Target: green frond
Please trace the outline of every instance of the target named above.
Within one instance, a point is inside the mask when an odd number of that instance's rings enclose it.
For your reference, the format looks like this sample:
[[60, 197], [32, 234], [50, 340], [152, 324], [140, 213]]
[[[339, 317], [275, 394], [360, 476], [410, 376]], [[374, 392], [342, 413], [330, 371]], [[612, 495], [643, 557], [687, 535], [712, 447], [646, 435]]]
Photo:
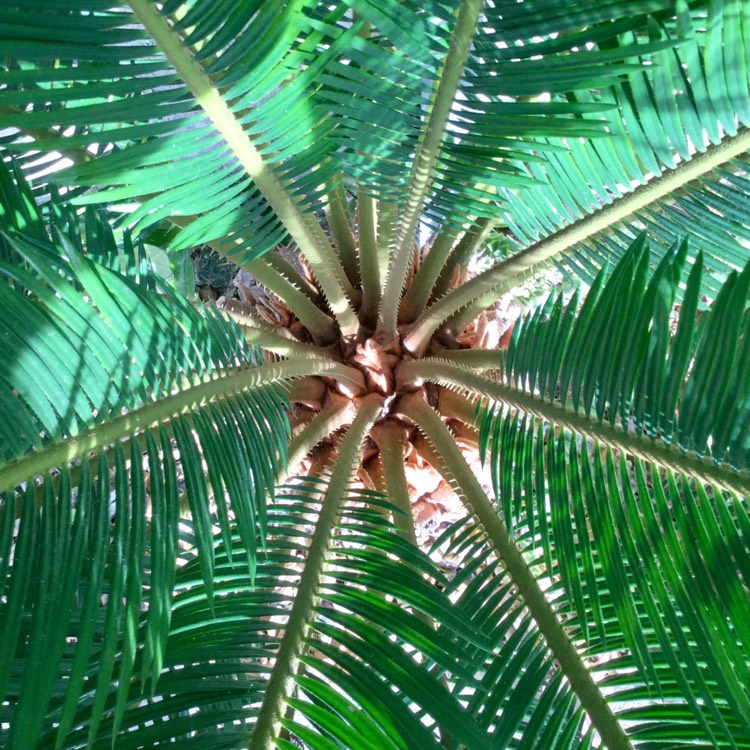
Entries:
[[[585, 31], [570, 25], [570, 19], [581, 13], [581, 2], [547, 2], [543, 10], [534, 2], [485, 4], [461, 87], [452, 111], [452, 121], [441, 156], [438, 177], [425, 218], [459, 231], [468, 216], [496, 218], [508, 192], [534, 186], [536, 177], [527, 173], [523, 162], [547, 159], [546, 148], [553, 154], [562, 148], [563, 139], [597, 139], [606, 134], [606, 113], [616, 105], [611, 98], [577, 100], [575, 92], [603, 88], [640, 69], [640, 63], [629, 58], [655, 51], [668, 45], [633, 39], [637, 46], [627, 50], [610, 45], [627, 28], [637, 29], [644, 19], [632, 3], [611, 3], [596, 16], [588, 11]], [[652, 2], [646, 11], [655, 12], [671, 7], [672, 2]], [[554, 26], [554, 37], [548, 37]]]
[[[745, 416], [747, 395], [745, 382], [747, 337], [745, 308], [750, 287], [750, 269], [731, 273], [708, 311], [699, 312], [703, 260], [700, 252], [687, 277], [683, 278], [688, 252], [687, 241], [673, 246], [651, 275], [649, 271], [649, 247], [644, 234], [630, 248], [604, 285], [604, 271], [599, 274], [578, 314], [576, 297], [565, 305], [562, 295], [550, 296], [547, 302], [518, 325], [506, 359], [506, 378], [517, 387], [609, 423], [633, 432], [685, 451], [726, 463], [739, 472], [747, 470], [749, 437]], [[678, 314], [673, 310], [678, 288], [685, 283]]]
[[508, 416], [496, 430], [503, 449], [519, 452], [497, 464], [499, 501], [525, 556], [536, 560], [540, 574], [549, 585], [548, 594], [583, 655], [589, 660], [600, 688], [616, 702], [618, 719], [633, 729], [645, 746], [656, 742], [679, 743], [678, 734], [709, 747], [748, 747], [747, 674], [750, 666], [746, 628], [747, 603], [742, 584], [746, 562], [743, 550], [747, 547], [747, 508], [741, 499], [706, 489], [601, 446], [581, 444], [574, 434], [556, 435], [542, 420]]
[[[109, 748], [116, 736], [117, 748], [149, 747], [174, 741], [185, 747], [233, 748], [245, 744], [259, 711], [297, 587], [294, 571], [304, 566], [311, 534], [319, 514], [324, 482], [307, 479], [281, 490], [269, 512], [270, 533], [252, 586], [245, 567], [230, 556], [220, 535], [212, 538], [216, 556], [214, 590], [208, 591], [194, 553], [196, 538], [183, 521], [177, 553], [183, 563], [175, 574], [172, 618], [162, 622], [166, 648], [158, 667], [149, 666], [148, 645], [135, 653], [132, 667], [127, 668], [127, 648], [115, 650], [109, 675], [101, 677], [86, 663], [81, 668], [82, 693], [71, 700], [66, 682], [55, 676], [50, 704], [42, 716], [44, 723], [37, 744], [17, 726], [18, 746]], [[344, 747], [441, 748], [435, 733], [438, 724], [449, 725], [459, 739], [473, 747], [493, 747], [479, 727], [464, 711], [427, 666], [473, 681], [455, 639], [458, 633], [481, 646], [485, 639], [464, 616], [455, 613], [447, 596], [435, 586], [448, 584], [429, 558], [396, 535], [386, 519], [388, 504], [375, 496], [349, 492], [330, 554], [330, 560], [306, 640], [289, 710], [283, 722], [286, 734], [278, 746], [290, 747], [295, 736], [317, 747]], [[147, 606], [132, 610], [134, 628], [144, 629], [148, 620], [164, 615], [152, 599]], [[97, 644], [106, 625], [97, 603], [95, 617], [86, 621]], [[436, 634], [415, 613], [419, 611], [442, 625]], [[412, 721], [417, 707], [433, 717], [431, 723]], [[64, 659], [74, 658], [75, 644], [62, 642]], [[104, 577], [114, 577], [114, 566], [106, 565]], [[63, 729], [56, 729], [62, 715], [69, 717]], [[97, 705], [102, 716], [91, 718], [92, 708]], [[154, 559], [151, 580], [159, 574]], [[409, 585], [404, 585], [404, 571], [409, 571]], [[236, 547], [242, 543], [236, 535], [231, 541]]]
[[[604, 100], [617, 101], [618, 111], [607, 118], [612, 137], [595, 139], [565, 138], [563, 150], [552, 151], [521, 168], [535, 184], [521, 190], [506, 188], [500, 192], [506, 202], [502, 218], [511, 230], [517, 250], [554, 236], [563, 228], [614, 205], [656, 177], [695, 159], [721, 142], [746, 144], [750, 113], [750, 63], [745, 51], [750, 15], [743, 2], [689, 3], [681, 0], [670, 13], [645, 18], [615, 42], [614, 50], [624, 43], [672, 41], [672, 47], [642, 52], [633, 61], [646, 62], [646, 67], [628, 73], [624, 81], [602, 92], [576, 92], [574, 100], [581, 104]], [[609, 258], [618, 258], [641, 231], [646, 230], [666, 249], [687, 235], [706, 254], [710, 272], [705, 277], [705, 293], [714, 293], [729, 270], [743, 268], [747, 258], [735, 246], [748, 243], [746, 164], [739, 144], [737, 158], [728, 157], [723, 165], [711, 165], [692, 183], [678, 186], [667, 195], [635, 207], [632, 215], [619, 220], [618, 233], [598, 228], [583, 240], [557, 254], [553, 260], [565, 273], [589, 282]], [[584, 113], [585, 120], [598, 117]]]
[[254, 366], [260, 362], [231, 325], [211, 311], [200, 313], [162, 284], [162, 298], [82, 255], [64, 237], [60, 248], [36, 241], [12, 238], [8, 241], [30, 268], [4, 263], [0, 270], [9, 284], [0, 285], [0, 291], [7, 314], [3, 322], [2, 354], [6, 363], [3, 375], [6, 410], [15, 429], [5, 426], [1, 454], [4, 461], [22, 458], [30, 448], [39, 449], [55, 441], [77, 436], [124, 413], [145, 407], [174, 392], [175, 387], [193, 386], [231, 368]]
[[[556, 592], [563, 620], [590, 658], [608, 660], [599, 684], [615, 696], [620, 720], [633, 723], [645, 744], [674, 739], [675, 721], [687, 736], [713, 747], [750, 746], [748, 675], [750, 671], [749, 609], [744, 587], [750, 526], [746, 501], [735, 493], [723, 491], [725, 474], [742, 486], [748, 471], [747, 312], [750, 272], [731, 273], [709, 311], [698, 311], [702, 269], [700, 253], [687, 278], [680, 308], [673, 306], [687, 258], [687, 245], [675, 246], [651, 274], [645, 237], [638, 239], [604, 284], [600, 274], [579, 310], [576, 296], [566, 304], [559, 294], [517, 324], [501, 381], [541, 403], [558, 404], [557, 419], [509, 399], [487, 405], [481, 418], [482, 443], [489, 443], [493, 481], [501, 511], [524, 554], [535, 557]], [[613, 425], [612, 441], [594, 426], [604, 423]], [[694, 467], [695, 457], [703, 457], [698, 472]], [[564, 412], [577, 415], [566, 422]]]
[[[497, 217], [503, 191], [535, 183], [526, 175], [522, 164], [533, 149], [562, 149], [547, 139], [582, 138], [606, 134], [604, 113], [616, 106], [615, 99], [577, 102], [570, 92], [609, 85], [641, 67], [627, 59], [637, 52], [643, 55], [673, 46], [673, 41], [637, 41], [638, 46], [628, 50], [605, 48], [618, 34], [641, 27], [646, 13], [668, 10], [673, 4], [665, 0], [645, 4], [640, 14], [632, 15], [632, 3], [612, 3], [593, 22], [584, 39], [583, 32], [548, 40], [550, 18], [567, 19], [580, 12], [581, 2], [558, 3], [542, 16], [535, 3], [486, 3], [474, 34], [470, 56], [453, 105], [422, 220], [435, 227], [445, 226], [452, 232], [460, 232], [469, 217]], [[356, 43], [368, 51], [357, 51], [357, 64], [338, 65], [326, 81], [326, 95], [348, 105], [335, 110], [343, 125], [336, 129], [337, 138], [353, 140], [346, 146], [345, 169], [378, 197], [403, 202], [398, 190], [413, 163], [433, 102], [425, 102], [422, 91], [436, 91], [440, 78], [440, 58], [444, 56], [454, 19], [443, 8], [394, 2], [373, 8], [363, 2], [355, 7], [373, 26], [372, 38]], [[411, 31], [408, 36], [382, 19], [386, 12]], [[602, 48], [584, 49], [583, 41], [600, 44]], [[373, 143], [373, 135], [382, 136], [382, 144]]]
[[[251, 576], [266, 530], [266, 503], [288, 440], [287, 402], [278, 386], [278, 373], [257, 380], [264, 363], [259, 353], [248, 348], [237, 328], [213, 311], [195, 309], [156, 278], [143, 287], [82, 255], [64, 236], [59, 247], [42, 240], [7, 234], [6, 239], [22, 263], [0, 262], [3, 320], [0, 324], [0, 355], [5, 363], [0, 378], [3, 412], [0, 434], [0, 466], [3, 586], [0, 692], [14, 709], [12, 747], [33, 747], [61, 668], [66, 664], [67, 637], [76, 632], [69, 692], [72, 706], [95, 683], [94, 715], [102, 710], [113, 668], [117, 643], [121, 642], [120, 684], [128, 685], [137, 649], [147, 643], [147, 671], [158, 677], [169, 622], [181, 508], [189, 509], [195, 528], [197, 561], [209, 593], [214, 579], [213, 526], [218, 523], [229, 555], [232, 533], [238, 533], [246, 571]], [[82, 676], [90, 663], [98, 663], [98, 679], [86, 686]], [[100, 647], [93, 618], [102, 619], [105, 645]], [[139, 631], [141, 604], [147, 601], [150, 615]], [[217, 393], [203, 397], [200, 392], [207, 384]], [[158, 574], [149, 583], [151, 564]], [[235, 376], [252, 372], [250, 381]]]
[[[534, 622], [525, 609], [523, 601], [488, 542], [482, 527], [470, 518], [454, 522], [433, 544], [432, 552], [452, 561], [456, 569], [445, 592], [454, 600], [457, 610], [470, 618], [493, 645], [490, 655], [469, 643], [461, 644], [469, 660], [485, 664], [481, 674], [481, 690], [467, 681], [457, 681], [453, 692], [467, 701], [467, 708], [483, 725], [497, 747], [514, 748], [548, 747], [557, 749], [590, 747], [593, 737], [586, 729], [585, 715], [557, 666]], [[540, 561], [530, 554], [526, 558], [534, 571], [541, 572]], [[524, 546], [528, 547], [528, 539], [520, 539]]]
[[[0, 158], [0, 220], [3, 232], [14, 231], [20, 232], [35, 239], [48, 240], [48, 235], [41, 214], [29, 183], [25, 180], [18, 164], [15, 160], [8, 165]], [[0, 235], [0, 250], [2, 259], [8, 259], [14, 257], [5, 237]]]
[[[146, 23], [142, 3], [134, 0], [133, 9], [91, 1], [72, 8], [41, 2], [39, 14], [20, 4], [2, 10], [2, 40], [9, 62], [0, 76], [0, 124], [24, 129], [4, 146], [22, 154], [29, 152], [29, 135], [36, 150], [65, 153], [69, 149], [83, 150], [80, 159], [58, 176], [65, 184], [101, 188], [80, 197], [80, 201], [144, 201], [131, 217], [136, 233], [166, 216], [199, 216], [176, 240], [176, 248], [219, 239], [236, 240], [235, 254], [246, 262], [287, 239], [313, 241], [291, 215], [293, 203], [303, 214], [319, 206], [323, 193], [340, 171], [360, 182], [367, 193], [401, 204], [431, 104], [423, 95], [437, 86], [458, 7], [441, 3], [360, 2], [322, 7], [303, 1], [237, 7], [233, 2], [164, 3], [158, 12], [159, 30]], [[611, 3], [588, 21], [586, 33], [572, 30], [570, 19], [582, 16], [582, 2], [557, 2], [542, 16], [536, 3], [491, 3], [484, 9], [433, 180], [425, 221], [461, 229], [468, 217], [495, 216], [502, 190], [530, 183], [522, 168], [531, 148], [548, 148], [544, 138], [584, 138], [605, 133], [603, 114], [615, 100], [577, 101], [572, 92], [609, 85], [625, 76], [640, 76], [641, 62], [634, 59], [672, 50], [674, 39], [632, 37], [637, 46], [627, 47], [625, 36], [643, 28], [647, 12], [660, 18], [673, 3], [663, 0], [639, 4], [636, 13], [630, 2]], [[550, 27], [564, 19], [563, 35], [550, 39]], [[278, 202], [281, 188], [292, 202]]]
[[367, 24], [351, 42], [346, 59], [333, 63], [320, 78], [322, 85], [318, 96], [332, 114], [336, 126], [332, 134], [339, 147], [338, 161], [343, 172], [360, 184], [365, 192], [381, 199], [399, 203], [404, 200], [409, 174], [418, 145], [427, 102], [423, 93], [434, 85], [440, 74], [441, 60], [448, 48], [457, 3], [398, 1], [374, 2], [363, 0], [351, 4], [357, 16]]
[[[177, 241], [180, 248], [219, 238], [239, 238], [236, 253], [249, 260], [288, 238], [287, 234], [252, 181], [235, 148], [200, 109], [207, 101], [190, 88], [196, 81], [184, 81], [185, 72], [173, 69], [168, 50], [155, 44], [131, 9], [94, 2], [73, 7], [50, 4], [44, 13], [6, 6], [2, 13], [5, 51], [15, 64], [2, 73], [1, 105], [23, 108], [22, 127], [60, 132], [73, 125], [83, 129], [69, 138], [48, 138], [36, 132], [35, 149], [63, 150], [112, 143], [95, 158], [80, 161], [58, 176], [63, 182], [105, 188], [99, 195], [86, 194], [85, 201], [146, 200], [131, 218], [136, 232], [169, 215], [200, 216]], [[302, 2], [289, 7], [273, 2], [256, 14], [251, 7], [235, 8], [232, 3], [165, 4], [159, 13], [172, 24], [171, 42], [181, 46], [207, 81], [216, 81], [237, 122], [241, 122], [282, 180], [295, 183], [295, 194], [314, 205], [333, 169], [326, 166], [328, 145], [325, 120], [306, 91], [315, 72], [324, 62], [317, 53], [330, 25], [321, 32]], [[296, 109], [299, 116], [284, 127], [277, 112]], [[4, 115], [0, 123], [17, 126], [18, 115]], [[292, 76], [299, 66], [313, 64], [306, 76]], [[5, 146], [22, 152], [29, 148], [22, 140]], [[160, 198], [147, 200], [158, 184]], [[303, 25], [305, 39], [297, 39]], [[258, 43], [262, 37], [275, 41]], [[335, 43], [328, 55], [338, 51]]]
[[[23, 264], [23, 260], [13, 249], [7, 235], [15, 234], [44, 243], [50, 253], [58, 253], [48, 242], [50, 237], [64, 236], [66, 241], [79, 253], [107, 268], [120, 273], [152, 292], [156, 290], [156, 264], [141, 239], [134, 241], [129, 230], [114, 230], [119, 216], [114, 212], [92, 206], [76, 210], [52, 185], [46, 195], [40, 196], [14, 158], [7, 163], [0, 159], [0, 225], [2, 229], [0, 236], [0, 257], [12, 263]], [[162, 276], [171, 277], [171, 268], [167, 274], [160, 268]], [[192, 291], [185, 296], [192, 297]]]
[[[345, 713], [348, 723], [362, 722], [356, 739], [345, 747], [440, 747], [436, 730], [442, 727], [468, 746], [493, 747], [482, 731], [464, 712], [441, 683], [436, 673], [474, 682], [471, 666], [467, 664], [460, 647], [449, 637], [465, 629], [476, 647], [487, 648], [486, 641], [469, 620], [455, 612], [446, 595], [434, 586], [446, 583], [434, 565], [402, 538], [394, 539], [395, 528], [383, 519], [384, 511], [400, 512], [389, 506], [376, 504], [374, 509], [344, 512], [341, 538], [348, 549], [351, 544], [350, 558], [333, 557], [328, 573], [337, 582], [325, 583], [314, 636], [307, 641], [318, 654], [303, 657], [306, 673], [324, 675], [328, 683], [344, 690], [356, 708]], [[341, 712], [342, 698], [328, 687], [321, 694], [308, 679], [307, 698], [331, 711]], [[408, 567], [417, 566], [418, 577], [404, 586], [403, 571], [386, 558], [387, 553], [401, 559]], [[293, 705], [305, 717], [305, 708], [298, 698]], [[414, 710], [423, 716], [420, 724], [412, 720]], [[307, 716], [321, 731], [329, 728]], [[440, 623], [437, 633], [427, 622]], [[341, 646], [351, 652], [351, 658], [341, 653]], [[384, 672], [372, 674], [374, 664]], [[423, 663], [417, 667], [413, 662], [415, 658]]]
[[[545, 591], [546, 586], [523, 553], [486, 493], [476, 474], [462, 455], [452, 434], [434, 410], [419, 398], [406, 398], [402, 407], [405, 415], [414, 420], [426, 441], [418, 449], [456, 492], [471, 515], [476, 517], [508, 577], [523, 603], [523, 610], [518, 612], [532, 619], [539, 635], [549, 649], [565, 679], [586, 713], [602, 744], [612, 749], [633, 750], [628, 729], [617, 720], [614, 707], [595, 679], [562, 622], [558, 618], [554, 601], [549, 600]], [[496, 666], [502, 670], [506, 666], [500, 663]]]

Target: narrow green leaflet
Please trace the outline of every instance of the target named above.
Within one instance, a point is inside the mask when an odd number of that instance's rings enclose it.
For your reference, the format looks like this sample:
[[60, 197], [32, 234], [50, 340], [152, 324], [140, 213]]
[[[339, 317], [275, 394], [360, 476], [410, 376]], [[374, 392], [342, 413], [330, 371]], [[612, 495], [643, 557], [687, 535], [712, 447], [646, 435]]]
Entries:
[[[284, 722], [288, 741], [297, 736], [322, 749], [334, 738], [350, 747], [441, 747], [436, 737], [437, 725], [445, 725], [472, 747], [495, 747], [478, 724], [441, 684], [434, 669], [476, 684], [459, 645], [468, 641], [483, 654], [489, 642], [434, 584], [448, 584], [430, 560], [395, 534], [382, 512], [389, 505], [376, 497], [377, 507], [363, 510], [361, 502], [372, 498], [350, 491], [339, 525], [339, 535], [331, 550], [331, 565], [318, 596], [319, 602], [302, 657], [304, 666], [295, 680], [297, 689]], [[108, 748], [118, 727], [117, 747], [127, 748], [175, 741], [186, 747], [235, 747], [247, 740], [262, 700], [296, 587], [288, 566], [303, 564], [311, 531], [319, 514], [324, 482], [309, 480], [281, 489], [269, 514], [270, 535], [252, 584], [241, 561], [232, 562], [220, 537], [215, 537], [215, 588], [210, 594], [192, 552], [196, 540], [184, 523], [178, 553], [184, 564], [176, 572], [174, 598], [159, 682], [144, 692], [142, 662], [139, 656], [123, 704], [106, 703], [98, 726], [83, 712], [60, 736], [52, 724], [58, 706], [66, 700], [65, 683], [58, 678], [39, 746], [50, 746], [57, 734], [57, 747], [77, 747], [91, 739], [91, 748]], [[394, 594], [389, 583], [402, 575], [409, 570], [411, 585]], [[438, 637], [415, 612], [420, 611], [442, 625]], [[415, 724], [411, 718], [417, 707], [433, 718]], [[112, 698], [119, 693], [115, 680], [100, 687]], [[86, 685], [97, 681], [91, 667], [84, 677]], [[141, 626], [152, 616], [149, 610], [138, 615]], [[74, 648], [69, 642], [62, 645], [67, 654]], [[89, 700], [84, 692], [81, 707]]]
[[[4, 417], [0, 438], [3, 535], [0, 549], [5, 597], [1, 605], [0, 690], [4, 701], [1, 721], [11, 723], [8, 748], [34, 747], [54, 715], [63, 739], [82, 704], [89, 705], [93, 737], [115, 684], [121, 685], [115, 697], [114, 727], [120, 724], [127, 705], [130, 676], [137, 669], [144, 683], [156, 684], [164, 660], [171, 610], [181, 508], [190, 507], [196, 532], [192, 548], [210, 598], [215, 574], [214, 532], [217, 524], [228, 541], [237, 530], [240, 560], [250, 581], [255, 571], [257, 550], [265, 537], [265, 504], [285, 455], [288, 428], [280, 375], [271, 373], [264, 386], [253, 374], [265, 365], [262, 355], [246, 346], [235, 326], [209, 310], [194, 308], [154, 277], [143, 286], [89, 259], [63, 237], [60, 246], [17, 235], [5, 235], [20, 263], [0, 262], [0, 294], [6, 314], [0, 327], [0, 353], [5, 363], [0, 379]], [[213, 396], [190, 395], [195, 387], [226, 384]], [[247, 372], [254, 383], [234, 378]], [[208, 477], [200, 469], [204, 460], [209, 468]]]
[[[617, 223], [619, 232], [598, 229], [554, 258], [554, 262], [566, 276], [589, 283], [610, 258], [620, 258], [639, 233], [646, 229], [655, 241], [659, 259], [674, 242], [691, 236], [691, 247], [703, 249], [710, 273], [704, 274], [703, 292], [713, 297], [728, 273], [743, 267], [747, 256], [738, 251], [750, 241], [747, 217], [747, 128], [750, 124], [750, 89], [746, 84], [750, 63], [743, 40], [747, 35], [748, 14], [741, 0], [717, 2], [678, 1], [665, 13], [655, 13], [605, 44], [613, 50], [635, 42], [672, 43], [670, 47], [643, 49], [630, 62], [646, 62], [648, 66], [630, 72], [620, 83], [600, 91], [580, 92], [563, 97], [581, 106], [615, 101], [619, 109], [605, 115], [610, 136], [603, 138], [568, 138], [548, 141], [565, 148], [545, 154], [544, 160], [514, 162], [536, 184], [517, 189], [510, 185], [499, 191], [505, 202], [503, 218], [512, 232], [513, 245], [520, 249], [537, 243], [577, 221], [582, 223], [640, 190], [645, 199]], [[649, 199], [644, 185], [686, 163], [697, 163], [720, 144], [726, 146], [738, 146], [720, 165], [712, 163], [688, 185], [680, 185], [655, 201]], [[598, 119], [597, 114], [581, 113], [585, 122]]]
[[[737, 493], [746, 485], [749, 463], [747, 325], [750, 271], [732, 272], [709, 309], [698, 313], [702, 266], [700, 254], [686, 280], [687, 245], [676, 245], [652, 273], [649, 269], [648, 244], [642, 236], [614, 269], [601, 290], [578, 309], [575, 298], [565, 305], [560, 295], [544, 315], [531, 315], [519, 323], [509, 350], [504, 381], [512, 386], [506, 399], [488, 404], [482, 417], [483, 444], [489, 442], [494, 488], [505, 518], [526, 556], [539, 556], [539, 570], [553, 588], [564, 592], [559, 613], [589, 659], [603, 660], [602, 690], [617, 690], [618, 717], [643, 721], [638, 736], [653, 743], [669, 738], [677, 721], [688, 735], [719, 747], [741, 747], [749, 741], [750, 608], [744, 584], [750, 528], [747, 504]], [[562, 356], [537, 343], [543, 336], [561, 342]], [[521, 403], [513, 398], [512, 390], [534, 397]], [[557, 407], [560, 415], [551, 420], [544, 404]], [[675, 303], [679, 284], [685, 284], [681, 306]], [[612, 424], [611, 438], [596, 426]]]

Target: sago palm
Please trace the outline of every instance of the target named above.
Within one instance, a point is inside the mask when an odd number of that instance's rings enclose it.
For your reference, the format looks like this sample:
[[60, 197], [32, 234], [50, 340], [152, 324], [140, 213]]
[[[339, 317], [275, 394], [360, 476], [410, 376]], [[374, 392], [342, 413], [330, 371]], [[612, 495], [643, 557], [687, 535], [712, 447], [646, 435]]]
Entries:
[[[742, 0], [348, 0], [319, 3], [306, 0], [1, 0], [0, 5], [0, 255], [0, 492], [0, 745], [9, 748], [306, 748], [317, 749], [750, 747], [750, 477], [750, 336], [749, 289], [750, 5]], [[204, 308], [154, 271], [152, 245], [161, 243], [177, 268], [197, 246], [227, 255], [268, 291], [264, 303]], [[407, 472], [414, 464], [433, 467], [464, 503], [465, 516], [444, 528], [429, 551], [417, 545]], [[501, 348], [487, 333], [487, 310], [503, 295], [553, 267], [565, 282], [519, 319]], [[480, 482], [470, 451], [483, 456], [490, 480]]]

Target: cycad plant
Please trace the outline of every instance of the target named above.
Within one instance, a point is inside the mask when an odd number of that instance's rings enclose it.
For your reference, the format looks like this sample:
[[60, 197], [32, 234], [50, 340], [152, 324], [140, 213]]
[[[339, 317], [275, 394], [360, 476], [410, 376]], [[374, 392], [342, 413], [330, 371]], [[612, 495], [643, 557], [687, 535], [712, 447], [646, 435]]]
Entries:
[[[750, 4], [740, 0], [129, 0], [1, 0], [0, 5], [0, 273], [0, 745], [9, 748], [296, 748], [321, 749], [750, 747], [750, 334], [749, 291]], [[227, 255], [268, 291], [263, 303], [228, 310], [202, 306], [155, 270], [155, 243], [179, 276], [194, 246]], [[430, 551], [417, 546], [406, 467], [430, 465], [464, 502], [464, 517], [445, 527]], [[548, 279], [552, 267], [564, 281], [518, 320], [500, 347], [486, 309], [527, 279]], [[490, 481], [480, 482], [470, 452], [483, 456]]]

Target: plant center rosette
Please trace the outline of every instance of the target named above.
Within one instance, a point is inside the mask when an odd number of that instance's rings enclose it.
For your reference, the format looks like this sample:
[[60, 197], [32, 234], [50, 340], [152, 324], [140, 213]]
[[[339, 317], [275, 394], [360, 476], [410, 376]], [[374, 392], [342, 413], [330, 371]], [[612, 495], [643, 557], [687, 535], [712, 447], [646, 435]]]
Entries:
[[[419, 397], [439, 410], [469, 463], [478, 468], [477, 431], [465, 422], [474, 407], [468, 400], [455, 392], [426, 382], [416, 382], [406, 374], [404, 366], [416, 358], [404, 346], [402, 336], [390, 337], [363, 325], [355, 341], [345, 340], [342, 335], [325, 347], [333, 358], [360, 371], [363, 377], [361, 390], [353, 390], [350, 385], [331, 378], [311, 376], [295, 380], [289, 393], [292, 409], [290, 421], [295, 435], [330, 403], [357, 402], [368, 394], [376, 394], [384, 398], [383, 414], [373, 427], [365, 443], [361, 465], [357, 474], [358, 481], [368, 489], [383, 489], [384, 483], [380, 446], [385, 431], [398, 434], [403, 443], [406, 481], [418, 531], [437, 527], [445, 514], [460, 513], [460, 503], [448, 484], [423, 456], [425, 449], [424, 439], [411, 421], [399, 411], [401, 396]], [[315, 337], [283, 302], [245, 276], [236, 284], [240, 299], [229, 299], [226, 304], [228, 310], [239, 315], [252, 317], [272, 327], [287, 337], [303, 343], [315, 343]], [[424, 356], [439, 356], [447, 351], [493, 348], [507, 340], [509, 329], [501, 336], [502, 321], [495, 318], [495, 309], [489, 309], [457, 333], [445, 328], [436, 333], [426, 348]], [[299, 474], [315, 474], [325, 469], [332, 459], [337, 438], [334, 434], [319, 444], [299, 467]], [[323, 296], [306, 266], [301, 264], [305, 281], [313, 290], [321, 310], [326, 310]], [[405, 295], [429, 247], [417, 252], [405, 283]], [[467, 270], [453, 275], [449, 287], [453, 289], [467, 280]], [[399, 333], [406, 333], [409, 325], [399, 325]]]

